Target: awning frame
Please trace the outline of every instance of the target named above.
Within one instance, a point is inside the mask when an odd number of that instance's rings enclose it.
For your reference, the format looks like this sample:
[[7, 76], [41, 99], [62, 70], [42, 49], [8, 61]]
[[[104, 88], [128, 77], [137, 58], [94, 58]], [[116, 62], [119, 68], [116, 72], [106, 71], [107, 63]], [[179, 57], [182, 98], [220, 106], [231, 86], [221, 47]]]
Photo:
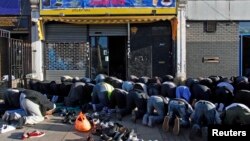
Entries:
[[137, 23], [150, 23], [160, 21], [170, 20], [176, 17], [174, 16], [176, 15], [162, 15], [160, 16], [96, 16], [86, 17], [88, 16], [82, 17], [72, 17], [68, 16], [64, 17], [54, 16], [45, 16], [40, 18], [39, 20], [43, 21], [44, 23], [49, 22], [55, 21], [56, 22], [61, 22], [75, 24], [118, 24]]
[[173, 40], [177, 39], [176, 38], [176, 26], [177, 22], [176, 15], [147, 15], [145, 16], [86, 16], [82, 17], [74, 16], [75, 17], [67, 16], [46, 16], [40, 17], [37, 23], [38, 29], [39, 38], [40, 40], [44, 40], [44, 31], [43, 27], [45, 23], [50, 22], [58, 22], [74, 24], [123, 24], [142, 23], [151, 23], [159, 21], [163, 21], [170, 20], [172, 25], [172, 30]]

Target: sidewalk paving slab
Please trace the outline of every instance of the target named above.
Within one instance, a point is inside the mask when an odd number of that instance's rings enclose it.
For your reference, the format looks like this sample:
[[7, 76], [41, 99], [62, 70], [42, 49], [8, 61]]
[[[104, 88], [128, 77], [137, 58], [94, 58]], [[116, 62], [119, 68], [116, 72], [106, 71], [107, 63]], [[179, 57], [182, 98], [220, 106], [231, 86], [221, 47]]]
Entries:
[[[62, 123], [61, 121], [63, 117], [57, 116], [51, 116], [50, 119], [45, 120], [42, 122], [36, 125], [30, 126], [26, 126], [22, 129], [11, 131], [6, 133], [0, 134], [0, 140], [7, 141], [14, 141], [21, 140], [21, 137], [24, 132], [29, 132], [35, 130], [37, 130], [45, 132], [45, 136], [37, 138], [26, 139], [26, 140], [39, 141], [85, 141], [88, 135], [92, 135], [91, 134], [90, 132], [80, 132], [76, 130], [75, 131], [74, 125], [66, 124]], [[189, 141], [189, 129], [181, 129], [180, 134], [181, 135], [176, 136], [171, 133], [167, 133], [162, 130], [162, 126], [161, 125], [157, 125], [154, 127], [149, 127], [142, 125], [142, 121], [138, 119], [136, 123], [132, 122], [130, 116], [126, 116], [128, 117], [124, 117], [122, 121], [119, 121], [115, 119], [112, 121], [121, 123], [124, 126], [130, 129], [134, 129], [140, 139], [141, 137], [145, 141]], [[97, 136], [93, 136], [95, 140], [95, 141], [99, 141], [99, 137]]]

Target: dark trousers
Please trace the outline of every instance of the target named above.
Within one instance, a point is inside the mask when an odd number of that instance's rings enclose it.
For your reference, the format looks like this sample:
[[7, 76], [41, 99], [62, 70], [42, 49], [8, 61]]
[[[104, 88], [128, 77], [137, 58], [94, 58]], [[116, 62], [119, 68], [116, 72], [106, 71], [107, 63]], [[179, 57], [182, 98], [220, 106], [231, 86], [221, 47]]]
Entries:
[[121, 115], [124, 116], [130, 114], [131, 114], [132, 110], [136, 108], [139, 109], [136, 112], [136, 118], [142, 118], [142, 116], [146, 113], [147, 109], [147, 100], [148, 98], [144, 92], [135, 90], [136, 91], [130, 91], [127, 96], [126, 98], [127, 102], [126, 100], [127, 105], [126, 103], [126, 108], [122, 110], [121, 111]]
[[115, 88], [112, 93], [110, 99], [110, 103], [109, 108], [111, 109], [115, 109], [116, 105], [119, 109], [125, 109], [126, 107], [126, 95], [129, 93], [121, 89]]

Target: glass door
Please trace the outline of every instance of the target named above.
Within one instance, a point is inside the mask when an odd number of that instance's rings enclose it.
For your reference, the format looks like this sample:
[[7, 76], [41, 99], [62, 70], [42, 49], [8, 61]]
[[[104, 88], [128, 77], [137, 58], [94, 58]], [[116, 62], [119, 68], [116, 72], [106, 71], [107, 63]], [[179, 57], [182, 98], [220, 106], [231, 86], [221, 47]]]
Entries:
[[91, 78], [95, 78], [96, 75], [101, 73], [109, 75], [109, 58], [108, 41], [108, 37], [106, 36], [92, 36], [91, 38], [90, 36], [91, 58], [91, 74]]

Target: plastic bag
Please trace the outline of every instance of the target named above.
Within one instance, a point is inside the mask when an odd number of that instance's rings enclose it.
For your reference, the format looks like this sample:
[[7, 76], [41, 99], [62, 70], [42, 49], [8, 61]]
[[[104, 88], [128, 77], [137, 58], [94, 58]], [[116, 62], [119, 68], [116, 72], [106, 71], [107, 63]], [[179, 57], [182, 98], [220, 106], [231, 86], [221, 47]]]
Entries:
[[81, 112], [80, 112], [76, 119], [75, 124], [75, 129], [79, 131], [85, 132], [90, 130], [91, 129], [91, 125], [86, 116], [86, 115]]

